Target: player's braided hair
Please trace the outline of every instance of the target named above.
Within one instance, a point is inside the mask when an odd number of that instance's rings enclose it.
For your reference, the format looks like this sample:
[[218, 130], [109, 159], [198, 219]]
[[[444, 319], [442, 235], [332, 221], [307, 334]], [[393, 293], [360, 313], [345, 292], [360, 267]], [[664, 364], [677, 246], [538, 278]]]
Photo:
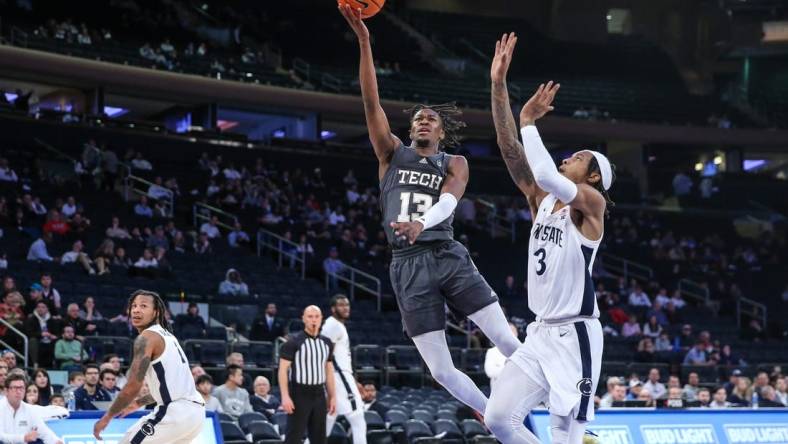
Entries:
[[[605, 217], [609, 217], [610, 209], [616, 206], [610, 197], [608, 191], [604, 189], [601, 177], [601, 170], [596, 157], [592, 156], [591, 160], [589, 163], [587, 175], [590, 175], [596, 173], [600, 175], [600, 180], [593, 184], [592, 186], [600, 192], [606, 201]], [[611, 178], [611, 186], [615, 182], [616, 176], [616, 169], [615, 165], [610, 163], [612, 177]]]
[[457, 107], [455, 102], [449, 102], [447, 103], [431, 105], [425, 104], [418, 104], [410, 108], [404, 110], [404, 112], [409, 114], [409, 121], [412, 125], [413, 119], [418, 112], [424, 109], [429, 109], [436, 112], [440, 116], [443, 129], [446, 137], [440, 143], [440, 148], [458, 146], [460, 141], [458, 131], [467, 126], [465, 122], [459, 119], [463, 112]]
[[166, 306], [164, 302], [158, 293], [152, 291], [140, 289], [132, 293], [127, 304], [127, 316], [131, 317], [131, 306], [137, 296], [150, 296], [154, 301], [154, 308], [157, 313], [156, 317], [152, 323], [152, 325], [157, 324], [171, 333], [173, 333], [165, 316]]

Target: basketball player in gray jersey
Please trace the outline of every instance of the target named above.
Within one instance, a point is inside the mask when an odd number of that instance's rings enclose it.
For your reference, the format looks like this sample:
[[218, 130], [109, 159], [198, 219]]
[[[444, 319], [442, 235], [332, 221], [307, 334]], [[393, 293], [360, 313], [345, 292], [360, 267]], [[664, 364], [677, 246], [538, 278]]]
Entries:
[[368, 131], [378, 161], [384, 226], [393, 251], [390, 276], [407, 334], [411, 337], [434, 378], [458, 399], [481, 414], [485, 409], [488, 400], [469, 377], [454, 367], [445, 336], [445, 304], [471, 319], [507, 358], [518, 348], [519, 342], [510, 329], [495, 294], [476, 268], [464, 246], [453, 240], [452, 218], [457, 202], [463, 196], [469, 177], [468, 163], [464, 157], [450, 155], [440, 151], [440, 147], [457, 143], [456, 131], [465, 125], [456, 118], [460, 113], [454, 105], [418, 106], [411, 109], [410, 146], [406, 146], [391, 131], [386, 115], [380, 104], [368, 29], [360, 18], [360, 11], [345, 5], [339, 9], [357, 36], [360, 48], [360, 81]]

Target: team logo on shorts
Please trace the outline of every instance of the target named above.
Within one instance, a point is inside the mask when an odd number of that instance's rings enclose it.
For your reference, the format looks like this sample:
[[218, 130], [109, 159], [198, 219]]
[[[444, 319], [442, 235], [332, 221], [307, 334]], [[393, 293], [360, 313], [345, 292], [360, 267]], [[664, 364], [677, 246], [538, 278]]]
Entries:
[[578, 382], [576, 386], [582, 395], [586, 396], [590, 396], [592, 392], [592, 382], [590, 378], [584, 378], [579, 381]]
[[142, 425], [140, 431], [144, 434], [148, 436], [152, 436], [155, 432], [154, 425], [149, 422], [147, 422]]

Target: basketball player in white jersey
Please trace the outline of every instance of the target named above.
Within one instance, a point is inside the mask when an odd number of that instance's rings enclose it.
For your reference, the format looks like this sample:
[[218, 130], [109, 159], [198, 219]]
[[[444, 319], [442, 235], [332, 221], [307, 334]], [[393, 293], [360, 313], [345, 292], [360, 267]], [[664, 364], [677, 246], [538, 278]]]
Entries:
[[333, 415], [329, 414], [327, 418], [326, 432], [329, 436], [338, 415], [344, 415], [351, 427], [353, 444], [366, 444], [366, 424], [364, 416], [364, 404], [354, 377], [351, 356], [350, 342], [347, 330], [344, 324], [350, 316], [350, 303], [346, 296], [339, 294], [331, 298], [330, 304], [332, 316], [327, 318], [320, 333], [330, 339], [334, 345], [333, 354], [334, 366], [336, 410]]
[[517, 39], [512, 32], [496, 44], [496, 53], [491, 67], [492, 87], [492, 107], [499, 147], [513, 180], [527, 198], [533, 219], [533, 225], [529, 241], [528, 282], [528, 305], [538, 318], [528, 326], [526, 340], [510, 358], [493, 388], [485, 414], [485, 422], [503, 444], [539, 443], [538, 438], [524, 427], [523, 420], [530, 410], [544, 401], [550, 408], [552, 443], [583, 443], [586, 423], [594, 418], [593, 398], [600, 372], [603, 338], [591, 275], [592, 264], [603, 235], [607, 207], [610, 203], [607, 193], [614, 179], [614, 169], [606, 157], [596, 151], [582, 150], [563, 160], [558, 169], [543, 144], [534, 122], [553, 109], [552, 103], [560, 85], [551, 83], [541, 85], [520, 112], [520, 124], [523, 143], [519, 143], [506, 87], [506, 74]]
[[[203, 399], [196, 389], [187, 359], [177, 340], [167, 327], [164, 302], [155, 292], [139, 290], [131, 295], [128, 305], [128, 315], [132, 324], [140, 333], [134, 343], [133, 358], [128, 374], [128, 381], [104, 416], [94, 426], [94, 436], [100, 440], [100, 434], [116, 415], [124, 416], [146, 405], [155, 403], [156, 407], [151, 413], [142, 417], [126, 433], [118, 444], [189, 444], [198, 437], [203, 426], [205, 412]], [[143, 382], [148, 384], [149, 394], [138, 398]]]

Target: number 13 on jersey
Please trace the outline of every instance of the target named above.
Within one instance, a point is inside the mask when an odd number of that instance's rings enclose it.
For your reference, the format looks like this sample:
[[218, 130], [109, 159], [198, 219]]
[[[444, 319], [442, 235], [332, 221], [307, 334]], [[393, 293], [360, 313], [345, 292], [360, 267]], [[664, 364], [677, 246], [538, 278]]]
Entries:
[[[433, 206], [433, 197], [427, 194], [412, 192], [401, 192], [400, 197], [401, 203], [400, 212], [397, 219], [398, 223], [406, 222], [410, 222], [422, 216]], [[414, 212], [410, 212], [411, 204], [415, 205], [416, 207]]]

